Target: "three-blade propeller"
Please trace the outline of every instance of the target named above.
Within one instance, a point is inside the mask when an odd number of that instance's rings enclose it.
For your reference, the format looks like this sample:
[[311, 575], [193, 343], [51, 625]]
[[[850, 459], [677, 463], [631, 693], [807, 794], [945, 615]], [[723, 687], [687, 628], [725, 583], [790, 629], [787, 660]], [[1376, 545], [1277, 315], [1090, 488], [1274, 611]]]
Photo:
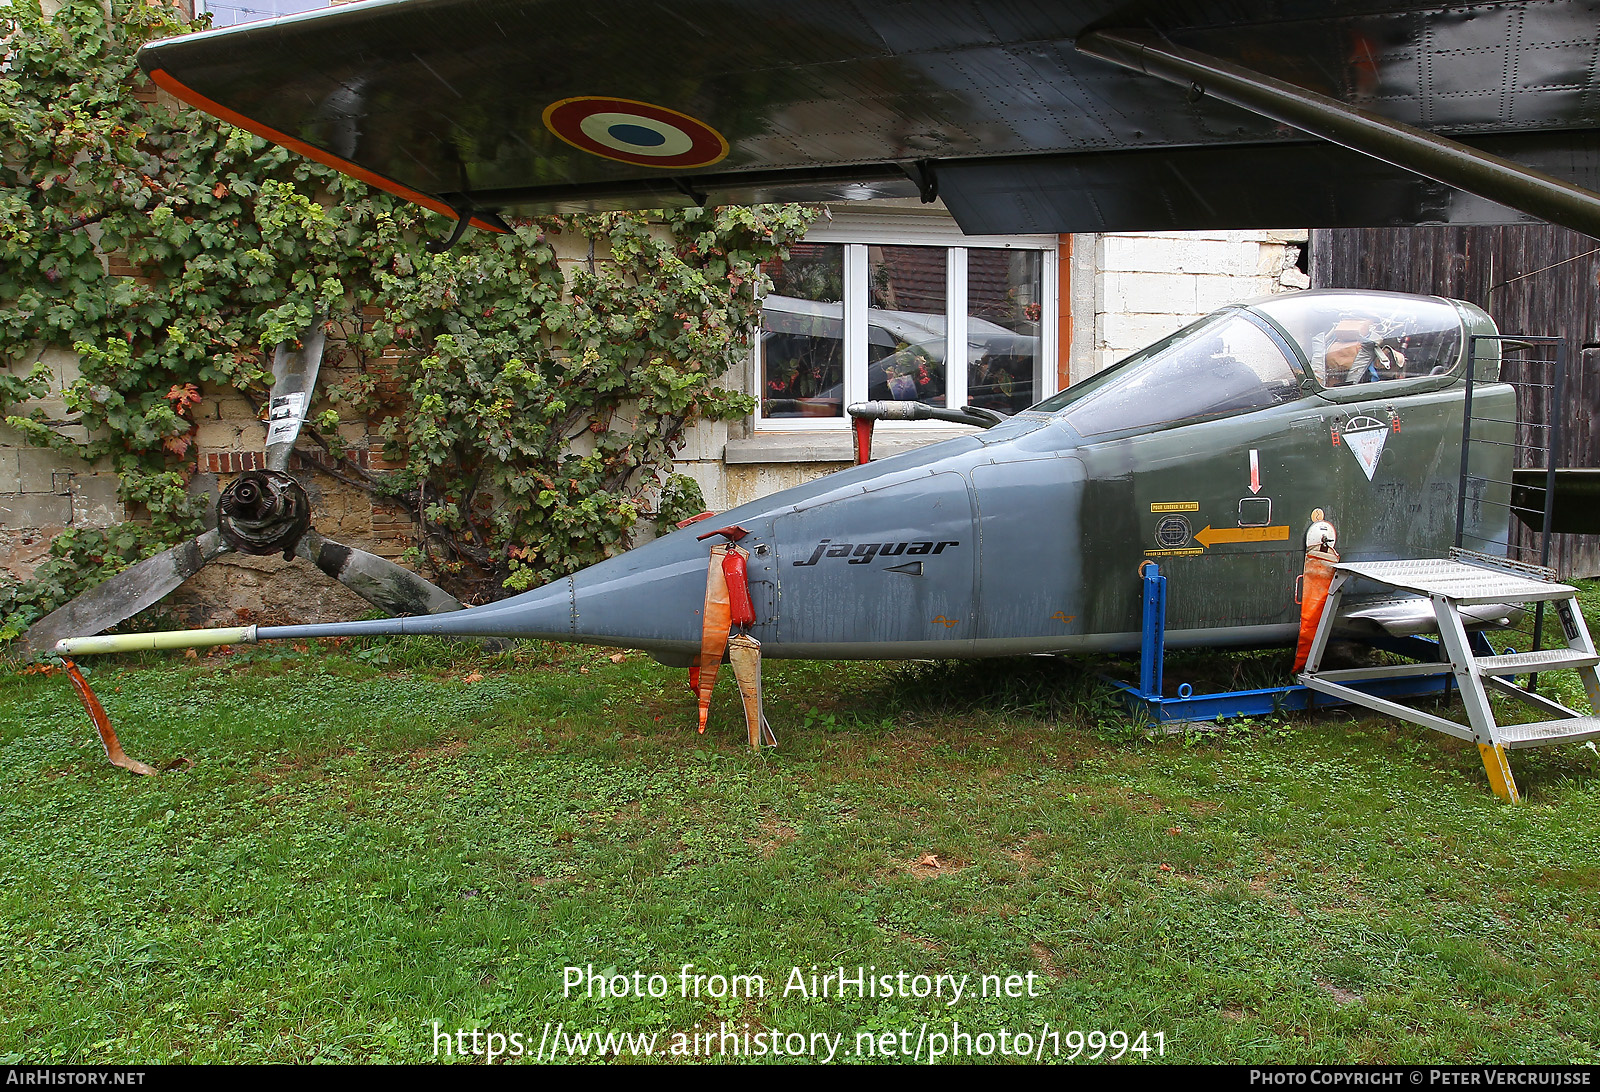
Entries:
[[161, 600], [212, 560], [230, 551], [302, 557], [389, 615], [442, 613], [462, 609], [460, 601], [419, 575], [377, 555], [329, 540], [310, 527], [310, 505], [302, 488], [286, 473], [295, 443], [309, 409], [326, 341], [321, 320], [303, 332], [300, 343], [284, 342], [276, 346], [266, 442], [266, 470], [246, 472], [228, 486], [218, 504], [218, 527], [136, 564], [91, 589], [33, 624], [22, 636], [23, 646], [35, 655], [49, 652], [60, 638], [98, 634]]

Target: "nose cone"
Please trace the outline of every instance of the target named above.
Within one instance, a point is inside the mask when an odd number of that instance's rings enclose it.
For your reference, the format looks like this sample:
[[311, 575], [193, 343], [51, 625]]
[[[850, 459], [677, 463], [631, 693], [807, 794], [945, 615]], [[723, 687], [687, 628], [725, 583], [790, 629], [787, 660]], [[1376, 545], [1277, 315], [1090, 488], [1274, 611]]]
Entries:
[[539, 588], [505, 600], [460, 612], [405, 620], [403, 632], [522, 637], [634, 648], [670, 655], [692, 654], [699, 651], [709, 543], [699, 542], [690, 531], [679, 531]]

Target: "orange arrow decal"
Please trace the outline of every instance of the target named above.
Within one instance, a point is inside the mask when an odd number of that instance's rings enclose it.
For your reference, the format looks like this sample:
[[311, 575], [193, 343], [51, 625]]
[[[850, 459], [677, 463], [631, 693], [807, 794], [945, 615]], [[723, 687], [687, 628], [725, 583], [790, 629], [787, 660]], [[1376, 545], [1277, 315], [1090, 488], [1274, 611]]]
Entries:
[[1287, 525], [1275, 526], [1214, 529], [1209, 525], [1194, 535], [1194, 540], [1208, 548], [1217, 544], [1274, 541], [1287, 541], [1290, 536], [1290, 529]]

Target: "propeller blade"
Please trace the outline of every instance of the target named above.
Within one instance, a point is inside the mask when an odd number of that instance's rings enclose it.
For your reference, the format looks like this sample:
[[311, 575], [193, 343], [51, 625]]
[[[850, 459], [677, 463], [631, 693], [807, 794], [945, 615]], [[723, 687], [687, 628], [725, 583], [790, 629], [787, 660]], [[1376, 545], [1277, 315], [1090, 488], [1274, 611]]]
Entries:
[[301, 332], [300, 345], [285, 340], [276, 346], [272, 367], [274, 382], [271, 394], [265, 452], [267, 470], [286, 472], [296, 440], [309, 408], [325, 346], [324, 319], [320, 316]]
[[23, 646], [36, 654], [50, 650], [63, 637], [98, 634], [157, 602], [197, 572], [205, 564], [229, 549], [219, 532], [213, 529], [170, 549], [138, 563], [97, 585], [33, 624], [22, 636]]
[[299, 541], [296, 552], [309, 560], [324, 572], [379, 608], [393, 615], [439, 614], [462, 609], [463, 605], [451, 595], [414, 572], [376, 555], [329, 540], [314, 530], [308, 530]]

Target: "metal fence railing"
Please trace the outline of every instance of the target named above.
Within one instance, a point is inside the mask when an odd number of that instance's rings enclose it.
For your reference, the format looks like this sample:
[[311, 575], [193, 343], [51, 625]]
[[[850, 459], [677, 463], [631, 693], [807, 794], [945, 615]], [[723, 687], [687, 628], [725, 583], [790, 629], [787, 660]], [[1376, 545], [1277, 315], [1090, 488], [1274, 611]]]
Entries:
[[[1565, 337], [1557, 335], [1500, 335], [1471, 335], [1464, 405], [1455, 533], [1455, 549], [1478, 554], [1498, 556], [1549, 573], [1557, 465], [1561, 448], [1562, 403], [1567, 370]], [[1480, 345], [1486, 342], [1499, 343], [1501, 368], [1498, 381], [1512, 385], [1517, 395], [1513, 420], [1475, 413], [1474, 396]], [[1539, 601], [1532, 615], [1532, 649], [1541, 649], [1545, 603]], [[1497, 477], [1506, 464], [1502, 457], [1493, 458], [1494, 470], [1485, 469], [1493, 448], [1512, 448], [1509, 480]], [[1505, 521], [1482, 518], [1476, 509], [1486, 506], [1506, 508]], [[1504, 528], [1504, 538], [1486, 537], [1471, 527]], [[1470, 504], [1479, 518], [1467, 521]]]

